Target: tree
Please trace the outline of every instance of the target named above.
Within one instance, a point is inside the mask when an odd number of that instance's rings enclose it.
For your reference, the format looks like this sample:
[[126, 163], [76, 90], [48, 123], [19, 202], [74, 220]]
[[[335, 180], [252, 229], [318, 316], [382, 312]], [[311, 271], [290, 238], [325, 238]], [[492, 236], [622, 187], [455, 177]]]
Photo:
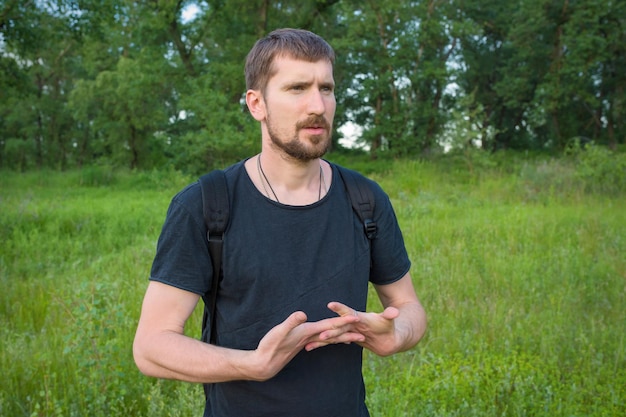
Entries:
[[6, 153], [1, 161], [10, 165], [14, 157], [19, 160], [18, 165], [22, 168], [33, 165], [40, 167], [49, 165], [63, 168], [67, 165], [70, 140], [73, 125], [65, 110], [65, 104], [68, 92], [72, 90], [73, 78], [72, 74], [76, 69], [75, 53], [77, 41], [74, 30], [71, 5], [60, 0], [53, 5], [47, 2], [27, 2], [9, 1], [4, 7], [0, 24], [3, 41], [3, 69], [13, 74], [4, 73], [4, 77], [12, 77], [14, 81], [10, 91], [17, 95], [2, 101], [3, 127], [8, 130], [1, 136], [8, 139], [3, 141], [2, 148]]
[[554, 93], [563, 105], [558, 107], [555, 112], [560, 122], [558, 126], [557, 136], [563, 146], [569, 138], [582, 136], [591, 138], [600, 143], [616, 144], [619, 140], [614, 133], [623, 131], [624, 121], [623, 94], [626, 83], [626, 76], [623, 70], [626, 66], [626, 17], [626, 5], [620, 2], [594, 0], [585, 2], [584, 6], [574, 3], [564, 2], [562, 12], [565, 17], [561, 37], [562, 52], [558, 66], [554, 70], [553, 77], [558, 80], [560, 89]]
[[493, 141], [483, 140], [482, 145], [494, 149], [502, 148], [535, 149], [563, 149], [570, 139], [581, 136], [607, 143], [615, 143], [619, 141], [615, 136], [616, 127], [622, 125], [623, 107], [619, 93], [624, 87], [623, 71], [616, 71], [624, 62], [624, 5], [620, 2], [601, 0], [582, 2], [542, 0], [527, 0], [514, 4], [482, 0], [471, 0], [463, 3], [462, 16], [480, 32], [462, 37], [462, 57], [465, 67], [460, 78], [460, 84], [464, 92], [476, 91], [475, 98], [484, 110], [484, 118], [481, 122], [483, 132], [490, 129], [497, 132]]
[[451, 11], [451, 3], [434, 1], [410, 2], [397, 0], [392, 2], [345, 2], [339, 20], [346, 33], [343, 37], [335, 40], [340, 56], [339, 68], [343, 68], [340, 103], [346, 108], [350, 121], [364, 127], [364, 140], [374, 154], [381, 151], [391, 152], [396, 155], [418, 155], [437, 145], [436, 139], [450, 101], [446, 99], [446, 88], [452, 74], [450, 64], [455, 48], [453, 21], [446, 17]]

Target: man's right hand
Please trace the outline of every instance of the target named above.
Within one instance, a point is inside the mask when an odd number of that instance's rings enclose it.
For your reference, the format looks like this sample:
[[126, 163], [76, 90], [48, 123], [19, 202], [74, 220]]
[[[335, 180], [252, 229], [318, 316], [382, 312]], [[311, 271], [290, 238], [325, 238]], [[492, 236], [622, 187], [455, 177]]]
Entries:
[[320, 333], [331, 330], [341, 333], [340, 338], [342, 343], [363, 342], [364, 336], [350, 330], [351, 325], [360, 319], [355, 315], [329, 318], [314, 322], [307, 322], [307, 316], [302, 310], [293, 313], [284, 321], [270, 330], [260, 342], [258, 347], [251, 355], [251, 365], [255, 370], [253, 380], [263, 381], [271, 378], [281, 371], [307, 344], [321, 342]]

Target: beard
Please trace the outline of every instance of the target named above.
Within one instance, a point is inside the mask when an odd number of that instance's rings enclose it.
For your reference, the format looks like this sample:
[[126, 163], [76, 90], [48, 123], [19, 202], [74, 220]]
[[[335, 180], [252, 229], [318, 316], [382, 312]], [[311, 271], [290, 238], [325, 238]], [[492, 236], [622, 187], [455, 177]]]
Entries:
[[[274, 145], [283, 151], [289, 156], [301, 162], [306, 162], [323, 157], [330, 147], [331, 140], [331, 126], [323, 116], [312, 116], [304, 121], [297, 123], [293, 138], [289, 139], [284, 138], [274, 129], [272, 121], [268, 114], [266, 122], [268, 133], [271, 140]], [[313, 135], [309, 136], [309, 144], [305, 143], [299, 136], [300, 130], [309, 126], [315, 126], [324, 127], [326, 133], [319, 135]]]

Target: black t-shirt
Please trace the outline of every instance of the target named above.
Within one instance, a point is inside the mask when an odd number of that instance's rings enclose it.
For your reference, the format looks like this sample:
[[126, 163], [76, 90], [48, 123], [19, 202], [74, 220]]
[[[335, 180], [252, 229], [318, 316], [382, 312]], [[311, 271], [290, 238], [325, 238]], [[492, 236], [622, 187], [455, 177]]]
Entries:
[[[258, 191], [247, 174], [242, 161], [225, 170], [230, 198], [230, 222], [224, 238], [223, 266], [224, 278], [219, 287], [216, 314], [217, 345], [238, 349], [255, 349], [262, 336], [296, 310], [304, 311], [311, 322], [336, 315], [325, 306], [331, 301], [339, 301], [360, 311], [366, 310], [368, 281], [381, 285], [395, 282], [408, 272], [410, 264], [396, 218], [388, 198], [378, 185], [371, 181], [376, 200], [375, 220], [378, 227], [377, 238], [369, 243], [359, 219], [354, 213], [337, 169], [333, 165], [333, 180], [327, 195], [321, 201], [305, 206], [287, 206], [270, 200]], [[276, 377], [264, 382], [238, 381], [210, 385], [205, 415], [218, 417], [237, 416], [322, 416], [368, 417], [362, 373], [362, 349], [357, 344], [324, 346], [311, 352], [301, 351]], [[159, 241], [150, 279], [206, 296], [211, 287], [212, 271], [202, 213], [201, 190], [195, 182], [177, 194], [171, 202]]]

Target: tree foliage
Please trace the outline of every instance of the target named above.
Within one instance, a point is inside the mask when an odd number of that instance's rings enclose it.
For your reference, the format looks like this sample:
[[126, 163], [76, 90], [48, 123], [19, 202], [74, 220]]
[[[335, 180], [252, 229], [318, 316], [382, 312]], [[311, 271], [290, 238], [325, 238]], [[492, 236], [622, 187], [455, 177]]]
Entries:
[[[574, 139], [584, 138], [613, 147], [624, 143], [626, 64], [626, 3], [609, 0], [527, 0], [511, 3], [489, 0], [391, 0], [386, 2], [345, 0], [231, 0], [97, 0], [5, 0], [0, 7], [0, 167], [23, 170], [33, 167], [65, 168], [96, 163], [142, 168], [166, 166], [196, 172], [239, 159], [259, 149], [258, 128], [241, 103], [244, 91], [243, 64], [247, 52], [257, 39], [277, 27], [299, 27], [319, 33], [335, 47], [338, 56], [336, 71], [338, 109], [336, 128], [350, 122], [363, 130], [357, 141], [373, 155], [417, 156], [461, 143], [493, 150], [504, 148], [562, 150]], [[333, 136], [336, 147], [341, 136], [339, 128]]]

